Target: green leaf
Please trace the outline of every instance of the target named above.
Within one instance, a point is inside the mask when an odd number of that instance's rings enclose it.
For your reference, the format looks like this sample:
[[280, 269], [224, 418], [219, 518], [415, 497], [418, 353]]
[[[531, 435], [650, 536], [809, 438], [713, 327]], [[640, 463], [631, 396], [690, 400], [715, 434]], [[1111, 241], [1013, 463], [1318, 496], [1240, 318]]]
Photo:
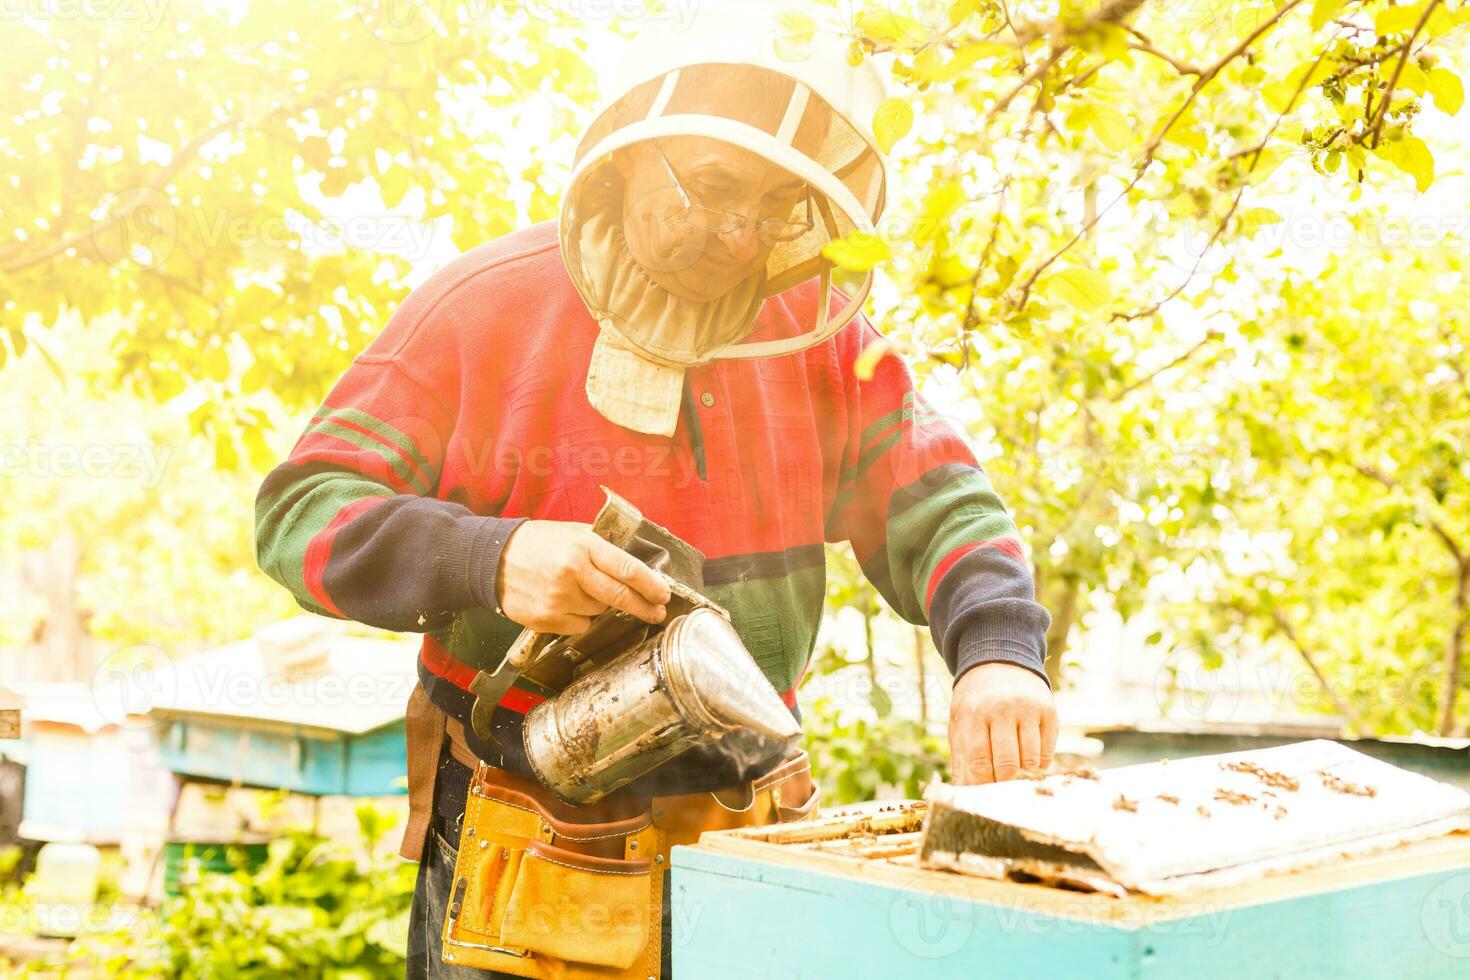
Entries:
[[203, 366], [207, 377], [218, 382], [223, 382], [229, 377], [230, 367], [228, 355], [222, 346], [215, 345], [206, 349], [203, 354]]
[[1418, 190], [1423, 193], [1432, 184], [1434, 177], [1434, 161], [1432, 153], [1422, 139], [1411, 135], [1390, 143], [1381, 144], [1375, 151], [1376, 154], [1413, 176]]
[[854, 374], [860, 381], [868, 381], [872, 379], [878, 363], [892, 351], [892, 343], [885, 338], [880, 337], [867, 344], [860, 353], [854, 364]]
[[910, 131], [914, 121], [914, 109], [905, 99], [895, 97], [886, 100], [877, 108], [873, 121], [874, 135], [880, 150], [884, 153], [889, 153], [896, 142]]
[[794, 35], [810, 35], [814, 33], [818, 26], [816, 21], [807, 13], [797, 10], [790, 10], [781, 12], [777, 17], [777, 23], [787, 32]]
[[272, 468], [277, 461], [274, 453], [269, 446], [260, 429], [253, 427], [242, 427], [241, 432], [242, 440], [246, 449], [251, 466], [258, 472], [264, 473]]
[[1111, 289], [1106, 277], [1096, 270], [1079, 267], [1073, 267], [1042, 279], [1043, 291], [1080, 310], [1095, 311], [1108, 305], [1112, 297]]
[[783, 11], [776, 19], [783, 32], [774, 41], [776, 54], [783, 60], [790, 61], [804, 60], [809, 54], [811, 43], [818, 26], [816, 21], [809, 15], [801, 11]]
[[1449, 115], [1456, 115], [1464, 103], [1464, 89], [1461, 79], [1452, 71], [1442, 68], [1434, 68], [1428, 74], [1428, 91], [1439, 109]]
[[1090, 127], [1104, 145], [1113, 151], [1120, 151], [1127, 147], [1133, 139], [1133, 133], [1127, 117], [1119, 110], [1108, 104], [1098, 103], [1093, 106], [1090, 122]]
[[1259, 207], [1249, 209], [1242, 214], [1239, 220], [1240, 233], [1249, 236], [1261, 227], [1273, 224], [1280, 223], [1283, 219], [1278, 213], [1268, 208]]
[[411, 185], [408, 167], [393, 165], [384, 173], [377, 178], [384, 205], [390, 209], [398, 207]]
[[891, 253], [886, 243], [876, 235], [863, 232], [856, 232], [846, 237], [829, 242], [823, 248], [823, 255], [842, 268], [855, 271], [867, 271], [878, 263], [889, 258]]
[[1231, 25], [1232, 36], [1239, 40], [1243, 40], [1250, 36], [1275, 13], [1270, 4], [1252, 4], [1237, 10], [1233, 15]]
[[880, 719], [888, 717], [892, 711], [893, 705], [891, 695], [880, 685], [875, 683], [870, 687], [869, 702]]
[[856, 23], [858, 29], [875, 41], [899, 47], [912, 48], [930, 39], [931, 32], [924, 24], [912, 17], [882, 10], [867, 10], [857, 16]]
[[1374, 20], [1374, 30], [1381, 36], [1390, 36], [1410, 30], [1417, 24], [1423, 13], [1423, 3], [1403, 6], [1389, 6], [1379, 11]]
[[1262, 99], [1273, 113], [1279, 114], [1285, 112], [1292, 99], [1298, 90], [1297, 84], [1285, 81], [1277, 81], [1264, 86], [1261, 90]]
[[1335, 17], [1344, 5], [1346, 0], [1315, 0], [1312, 10], [1311, 19], [1311, 26], [1313, 30], [1319, 30]]
[[226, 471], [233, 471], [238, 467], [239, 459], [236, 448], [229, 432], [222, 428], [218, 428], [215, 433], [214, 442], [216, 468]]
[[1428, 86], [1428, 80], [1423, 70], [1411, 61], [1404, 64], [1400, 73], [1397, 86], [1423, 96]]
[[948, 20], [951, 25], [956, 25], [965, 19], [979, 12], [979, 0], [957, 0], [949, 7]]

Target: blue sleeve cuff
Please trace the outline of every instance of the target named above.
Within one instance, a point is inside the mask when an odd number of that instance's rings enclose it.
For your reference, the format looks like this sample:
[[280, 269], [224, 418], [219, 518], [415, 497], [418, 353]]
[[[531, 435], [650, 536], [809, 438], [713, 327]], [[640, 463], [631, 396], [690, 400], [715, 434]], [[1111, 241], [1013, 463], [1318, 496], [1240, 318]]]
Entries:
[[974, 610], [964, 623], [954, 653], [953, 672], [955, 683], [968, 669], [983, 663], [1001, 662], [1014, 664], [1030, 670], [1052, 686], [1044, 667], [1046, 652], [1045, 632], [1050, 622], [1050, 616], [1043, 607], [1033, 601], [1021, 599], [1001, 599], [986, 603], [983, 610]]
[[445, 543], [445, 548], [439, 564], [442, 588], [448, 597], [462, 599], [457, 603], [451, 604], [451, 608], [482, 607], [492, 609], [499, 615], [505, 615], [500, 611], [497, 582], [502, 552], [510, 536], [527, 518], [511, 518], [467, 516], [461, 518]]

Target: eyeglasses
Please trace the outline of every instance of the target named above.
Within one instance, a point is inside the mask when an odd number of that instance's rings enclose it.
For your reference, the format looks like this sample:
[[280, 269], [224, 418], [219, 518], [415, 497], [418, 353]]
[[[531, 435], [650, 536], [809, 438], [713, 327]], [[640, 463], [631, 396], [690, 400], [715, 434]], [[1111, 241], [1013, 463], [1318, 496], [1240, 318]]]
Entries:
[[[694, 204], [659, 144], [655, 139], [654, 146], [680, 196], [683, 206], [680, 218], [711, 234], [726, 234], [744, 227], [750, 220], [740, 212]], [[814, 227], [811, 190], [809, 184], [805, 188], [805, 218], [799, 222], [776, 218], [766, 218], [757, 222], [758, 234], [763, 242], [787, 242], [800, 238]]]

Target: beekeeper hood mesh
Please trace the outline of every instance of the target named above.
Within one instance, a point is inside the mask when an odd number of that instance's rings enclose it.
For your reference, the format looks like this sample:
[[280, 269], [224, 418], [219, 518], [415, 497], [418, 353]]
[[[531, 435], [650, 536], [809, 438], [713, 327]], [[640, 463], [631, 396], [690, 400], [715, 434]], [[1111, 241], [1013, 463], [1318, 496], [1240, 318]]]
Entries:
[[[776, 47], [789, 30], [776, 22], [777, 8], [747, 0], [733, 5], [703, 4], [683, 29], [650, 30], [629, 46], [613, 94], [579, 142], [559, 221], [561, 251], [571, 279], [601, 328], [587, 379], [588, 399], [606, 418], [636, 431], [672, 436], [677, 423], [685, 369], [714, 359], [772, 356], [803, 350], [832, 336], [858, 311], [871, 285], [870, 273], [844, 273], [821, 254], [825, 243], [857, 231], [872, 232], [884, 208], [887, 169], [870, 130], [873, 115], [886, 93], [881, 74], [869, 59], [851, 66], [842, 39], [818, 32], [804, 53]], [[719, 297], [704, 302], [681, 297], [657, 284], [632, 257], [623, 234], [623, 178], [613, 163], [613, 151], [644, 141], [690, 135], [712, 138], [749, 150], [807, 183], [814, 226], [798, 239], [772, 245], [766, 263]], [[738, 106], [716, 106], [706, 85], [711, 71], [746, 66], [775, 74], [775, 100], [752, 99]], [[821, 277], [815, 316], [794, 331], [756, 321], [765, 300], [813, 277]], [[802, 195], [790, 218], [805, 219], [807, 195]], [[833, 292], [835, 279], [847, 298]]]

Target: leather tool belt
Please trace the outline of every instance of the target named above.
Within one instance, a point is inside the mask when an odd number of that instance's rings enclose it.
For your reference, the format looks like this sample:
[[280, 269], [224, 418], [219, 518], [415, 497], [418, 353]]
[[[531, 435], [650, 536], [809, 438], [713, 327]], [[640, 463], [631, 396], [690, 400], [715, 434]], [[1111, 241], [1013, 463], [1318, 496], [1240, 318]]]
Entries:
[[[673, 845], [694, 843], [704, 831], [809, 819], [817, 815], [818, 794], [806, 752], [799, 750], [764, 776], [724, 791], [649, 797], [618, 791], [584, 807], [564, 803], [534, 779], [480, 762], [464, 742], [461, 724], [436, 709], [418, 689], [409, 709], [410, 747], [410, 818], [401, 854], [415, 860], [420, 856], [432, 809], [433, 783], [442, 735], [448, 733], [452, 755], [473, 771], [442, 940], [443, 962], [550, 980], [643, 980], [661, 975], [663, 882]], [[433, 738], [432, 758], [423, 739]], [[436, 726], [425, 709], [442, 719]]]

